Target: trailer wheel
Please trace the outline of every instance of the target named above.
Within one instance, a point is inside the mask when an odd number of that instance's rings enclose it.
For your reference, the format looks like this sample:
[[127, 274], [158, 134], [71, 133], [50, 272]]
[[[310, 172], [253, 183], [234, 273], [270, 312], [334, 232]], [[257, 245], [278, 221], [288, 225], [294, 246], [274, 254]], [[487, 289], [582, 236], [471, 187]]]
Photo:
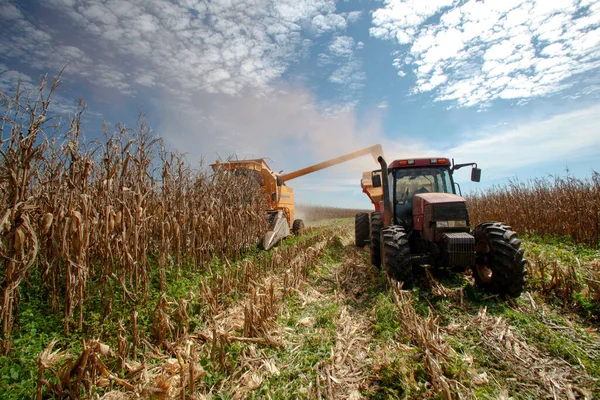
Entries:
[[359, 213], [355, 215], [355, 245], [360, 248], [364, 247], [369, 240], [370, 228], [369, 213]]
[[381, 258], [380, 237], [383, 224], [381, 215], [380, 211], [376, 211], [371, 213], [370, 229], [370, 250], [371, 264], [377, 267], [377, 268], [381, 268]]
[[476, 226], [473, 232], [476, 244], [476, 265], [472, 267], [472, 271], [476, 285], [490, 292], [504, 296], [518, 297], [524, 289], [527, 262], [524, 258], [524, 250], [520, 248], [521, 241], [511, 227], [499, 222], [486, 222]]
[[408, 288], [412, 284], [413, 278], [413, 271], [408, 237], [403, 227], [397, 225], [387, 227], [382, 230], [382, 247], [381, 251], [382, 257], [382, 262], [388, 275], [398, 281], [403, 283], [403, 288]]
[[292, 233], [297, 236], [298, 235], [300, 235], [304, 233], [305, 228], [303, 220], [299, 219], [295, 219], [292, 226]]

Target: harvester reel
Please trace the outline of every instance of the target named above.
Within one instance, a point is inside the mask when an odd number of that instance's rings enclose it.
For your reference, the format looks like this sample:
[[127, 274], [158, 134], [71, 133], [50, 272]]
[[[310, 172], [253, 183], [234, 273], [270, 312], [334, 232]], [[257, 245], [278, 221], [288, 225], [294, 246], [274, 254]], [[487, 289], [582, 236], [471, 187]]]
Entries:
[[476, 285], [492, 293], [514, 297], [518, 297], [524, 289], [526, 272], [524, 254], [524, 250], [520, 248], [521, 242], [511, 227], [498, 222], [487, 222], [476, 226], [473, 232], [476, 242], [475, 248], [476, 254], [476, 265], [471, 268]]

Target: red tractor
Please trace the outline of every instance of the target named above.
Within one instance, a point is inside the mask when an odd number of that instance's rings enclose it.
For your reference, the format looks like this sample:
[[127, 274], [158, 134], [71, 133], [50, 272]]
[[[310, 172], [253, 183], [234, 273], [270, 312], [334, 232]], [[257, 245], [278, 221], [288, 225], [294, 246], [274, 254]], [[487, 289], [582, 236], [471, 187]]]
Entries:
[[377, 210], [370, 214], [364, 213], [357, 214], [355, 218], [356, 245], [362, 247], [369, 242], [372, 264], [379, 268], [383, 265], [389, 275], [409, 288], [413, 280], [413, 268], [424, 264], [463, 272], [470, 269], [477, 285], [491, 292], [505, 296], [518, 297], [524, 289], [526, 274], [524, 252], [520, 247], [521, 242], [511, 227], [499, 222], [484, 222], [471, 229], [467, 206], [464, 198], [456, 194], [453, 171], [466, 166], [472, 166], [471, 180], [479, 183], [481, 172], [475, 163], [455, 164], [446, 158], [408, 159], [394, 161], [388, 166], [383, 157], [378, 157], [382, 169], [364, 173], [361, 183], [363, 190], [370, 198]]

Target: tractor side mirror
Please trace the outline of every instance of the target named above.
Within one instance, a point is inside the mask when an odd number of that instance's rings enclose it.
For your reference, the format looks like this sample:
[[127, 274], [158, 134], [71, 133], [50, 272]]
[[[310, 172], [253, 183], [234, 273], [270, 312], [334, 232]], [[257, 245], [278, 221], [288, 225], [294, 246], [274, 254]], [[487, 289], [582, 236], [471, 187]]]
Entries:
[[480, 182], [481, 174], [481, 169], [477, 168], [472, 168], [471, 175], [471, 181], [476, 182]]
[[373, 187], [377, 188], [382, 186], [381, 175], [377, 174], [374, 174], [372, 177], [372, 181]]

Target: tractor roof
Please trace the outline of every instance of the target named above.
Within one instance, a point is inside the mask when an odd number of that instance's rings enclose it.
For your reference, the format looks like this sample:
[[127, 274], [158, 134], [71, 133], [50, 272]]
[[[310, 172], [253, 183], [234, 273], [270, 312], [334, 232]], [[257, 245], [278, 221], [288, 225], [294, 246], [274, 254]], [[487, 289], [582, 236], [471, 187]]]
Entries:
[[398, 168], [424, 167], [450, 167], [451, 163], [449, 158], [416, 158], [395, 160], [389, 164], [388, 169]]

